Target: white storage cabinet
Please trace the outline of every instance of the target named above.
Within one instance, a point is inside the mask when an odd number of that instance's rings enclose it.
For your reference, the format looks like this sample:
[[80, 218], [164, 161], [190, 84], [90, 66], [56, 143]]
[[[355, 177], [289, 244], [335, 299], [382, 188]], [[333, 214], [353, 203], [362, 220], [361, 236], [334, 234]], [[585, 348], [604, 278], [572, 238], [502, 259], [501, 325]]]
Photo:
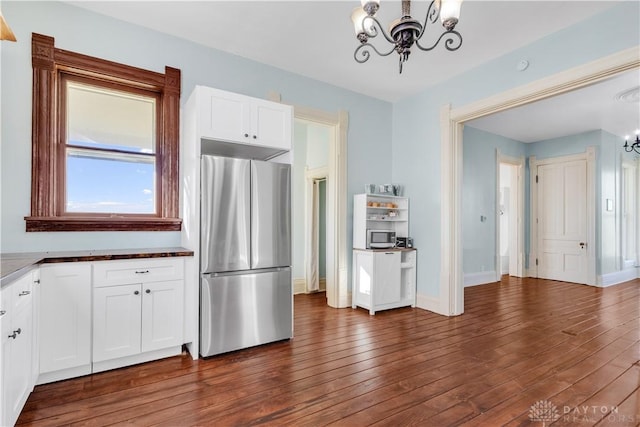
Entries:
[[407, 306], [415, 307], [416, 270], [415, 265], [416, 259], [415, 255], [416, 251], [412, 249], [393, 249], [389, 250], [353, 250], [353, 274], [352, 307], [355, 308], [359, 306], [369, 310], [370, 315], [374, 315], [376, 311]]
[[65, 263], [44, 264], [40, 268], [41, 294], [39, 315], [40, 347], [40, 374], [38, 378], [38, 384], [46, 383], [91, 373], [91, 262], [71, 262]]
[[0, 373], [2, 377], [0, 383], [0, 425], [14, 425], [28, 397], [34, 386], [34, 353], [37, 348], [37, 335], [34, 329], [34, 293], [38, 292], [37, 283], [37, 273], [29, 272], [14, 282], [4, 287], [0, 293], [0, 328], [2, 332], [2, 346], [0, 358]]
[[388, 196], [376, 194], [358, 194], [354, 196], [353, 249], [366, 249], [367, 229], [378, 230], [388, 230], [395, 231], [397, 237], [408, 237], [409, 211], [409, 199], [405, 197], [393, 196]]
[[291, 150], [293, 115], [293, 110], [291, 106], [206, 87], [198, 86], [200, 110], [200, 137], [214, 140], [259, 145], [287, 151]]
[[180, 258], [173, 259], [141, 259], [95, 263], [93, 279], [94, 292], [93, 301], [93, 372], [100, 371], [170, 356], [180, 354], [183, 340], [184, 310], [184, 260]]

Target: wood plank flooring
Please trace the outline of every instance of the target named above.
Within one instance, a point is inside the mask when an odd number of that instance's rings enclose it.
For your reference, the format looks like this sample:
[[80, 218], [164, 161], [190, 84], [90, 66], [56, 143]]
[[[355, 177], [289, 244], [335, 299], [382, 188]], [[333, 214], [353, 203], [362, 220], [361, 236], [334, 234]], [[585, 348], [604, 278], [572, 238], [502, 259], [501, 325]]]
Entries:
[[227, 425], [363, 426], [367, 425], [476, 426], [565, 425], [640, 426], [640, 279], [603, 289], [554, 281], [506, 278], [502, 282], [465, 289], [465, 315], [449, 318], [418, 309], [403, 308], [370, 315], [363, 309], [330, 309], [325, 304], [324, 294], [295, 296], [295, 339], [197, 361], [187, 355], [36, 387], [18, 421], [19, 425], [49, 426], [156, 425], [166, 426]]

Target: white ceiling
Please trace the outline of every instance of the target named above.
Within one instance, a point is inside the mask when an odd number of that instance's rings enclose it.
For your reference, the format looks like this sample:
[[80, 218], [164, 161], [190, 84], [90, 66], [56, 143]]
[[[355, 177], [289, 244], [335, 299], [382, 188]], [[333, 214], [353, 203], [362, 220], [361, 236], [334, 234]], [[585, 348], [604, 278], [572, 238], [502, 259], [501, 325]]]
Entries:
[[[430, 52], [414, 50], [401, 75], [398, 74], [398, 59], [395, 53], [387, 57], [374, 56], [365, 64], [356, 63], [352, 54], [358, 45], [350, 19], [351, 11], [361, 3], [357, 0], [329, 1], [242, 1], [105, 1], [83, 0], [68, 3], [247, 58], [387, 101], [394, 102], [480, 65], [550, 34], [561, 30], [616, 5], [618, 1], [500, 1], [465, 0], [462, 5], [460, 22], [456, 28], [463, 36], [463, 45], [458, 51], [450, 52], [440, 46]], [[400, 1], [382, 0], [378, 17], [384, 26], [400, 16]], [[412, 16], [423, 21], [429, 1], [412, 1]], [[424, 35], [431, 40], [436, 38], [434, 27]], [[388, 49], [384, 40], [375, 40], [382, 50]]]
[[616, 99], [617, 95], [634, 88], [640, 88], [640, 70], [636, 69], [596, 84], [571, 92], [467, 122], [466, 125], [522, 142], [530, 143], [600, 129], [621, 137], [634, 134], [635, 130], [640, 128], [640, 104], [637, 92], [626, 101]]

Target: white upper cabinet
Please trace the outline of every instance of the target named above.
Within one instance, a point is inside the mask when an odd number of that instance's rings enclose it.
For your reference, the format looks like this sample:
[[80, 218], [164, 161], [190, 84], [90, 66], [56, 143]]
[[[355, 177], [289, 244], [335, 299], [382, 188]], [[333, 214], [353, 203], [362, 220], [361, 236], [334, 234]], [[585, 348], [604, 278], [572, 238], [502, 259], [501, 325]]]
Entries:
[[200, 137], [211, 140], [262, 146], [287, 151], [291, 150], [293, 111], [291, 106], [206, 87], [198, 86], [197, 88], [199, 99], [199, 122]]

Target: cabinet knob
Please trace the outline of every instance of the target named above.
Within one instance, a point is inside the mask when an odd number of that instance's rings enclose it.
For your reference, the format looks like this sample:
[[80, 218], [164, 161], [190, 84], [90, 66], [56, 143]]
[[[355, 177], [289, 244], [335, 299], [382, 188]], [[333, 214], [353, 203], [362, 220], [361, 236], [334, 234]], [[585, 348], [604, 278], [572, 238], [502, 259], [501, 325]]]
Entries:
[[249, 134], [247, 133], [244, 134], [245, 137], [249, 137]]
[[145, 292], [145, 293], [150, 294], [151, 293], [150, 289], [146, 289]]
[[4, 310], [0, 310], [0, 316], [2, 316], [6, 314], [6, 311]]
[[39, 279], [35, 279], [37, 280], [34, 280], [35, 285], [36, 284], [40, 284], [40, 280]]
[[8, 335], [8, 338], [11, 338], [15, 340], [17, 335], [14, 331], [12, 334]]
[[135, 292], [134, 290], [134, 295], [139, 295], [140, 292], [137, 290]]
[[255, 135], [253, 135], [253, 139], [257, 139], [257, 136]]
[[32, 292], [28, 291], [23, 291], [21, 292], [20, 292], [18, 296], [25, 296], [30, 294]]

